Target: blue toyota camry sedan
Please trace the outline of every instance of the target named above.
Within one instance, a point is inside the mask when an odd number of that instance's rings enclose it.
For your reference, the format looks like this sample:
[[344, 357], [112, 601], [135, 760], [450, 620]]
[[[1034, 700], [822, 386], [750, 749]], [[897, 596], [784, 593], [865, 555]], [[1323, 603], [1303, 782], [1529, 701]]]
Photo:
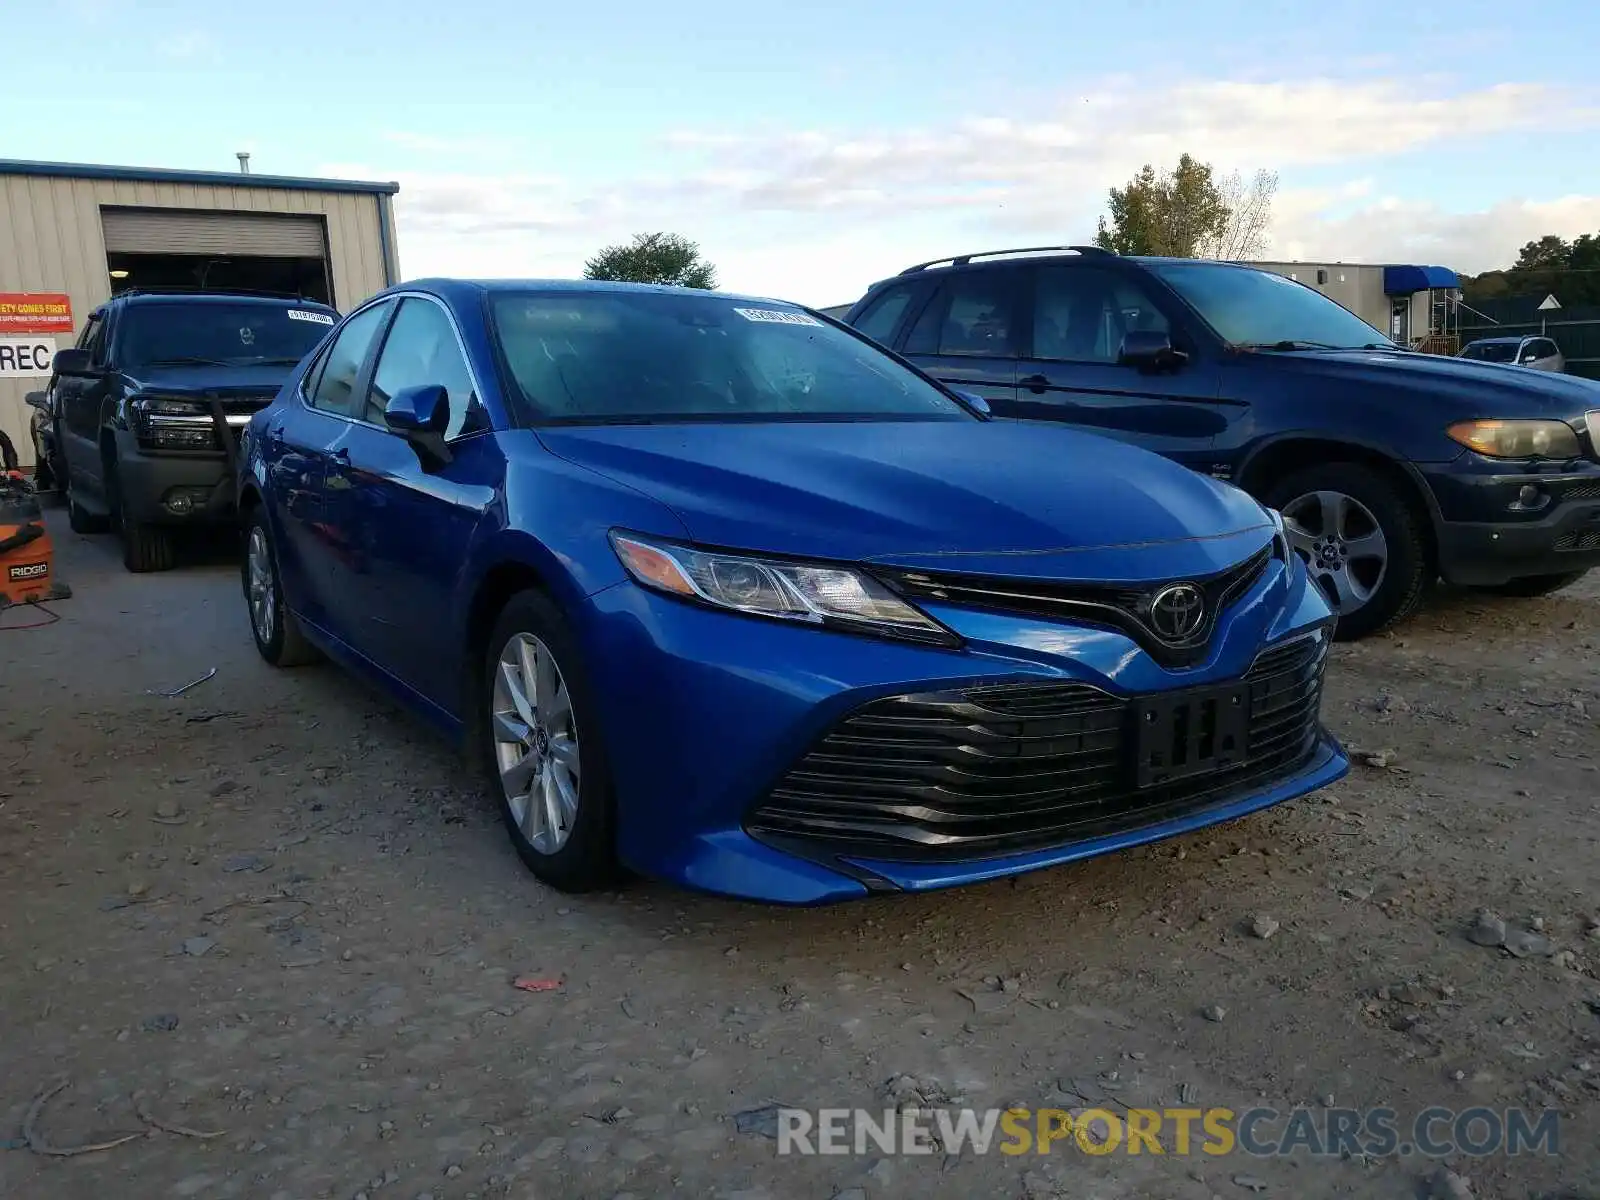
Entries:
[[516, 851], [539, 878], [566, 891], [606, 886], [624, 867], [711, 892], [806, 905], [995, 878], [1142, 844], [1256, 811], [1339, 779], [1349, 763], [1318, 718], [1331, 612], [1288, 547], [1280, 519], [1241, 492], [1133, 447], [1076, 431], [990, 419], [981, 400], [949, 390], [848, 328], [789, 303], [616, 283], [431, 281], [390, 289], [347, 316], [243, 434], [239, 502], [245, 525], [244, 591], [259, 653], [283, 667], [325, 655], [368, 678], [460, 743], [490, 777]]

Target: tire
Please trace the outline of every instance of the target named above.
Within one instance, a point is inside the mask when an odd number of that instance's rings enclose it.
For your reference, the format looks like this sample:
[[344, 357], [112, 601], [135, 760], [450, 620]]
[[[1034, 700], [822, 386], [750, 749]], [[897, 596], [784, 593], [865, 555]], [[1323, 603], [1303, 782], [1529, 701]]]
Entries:
[[[513, 847], [526, 866], [544, 883], [566, 893], [590, 892], [614, 885], [621, 877], [615, 853], [614, 798], [602, 731], [576, 641], [558, 608], [540, 592], [526, 591], [513, 597], [502, 611], [490, 639], [480, 677], [480, 733], [486, 752], [487, 772]], [[523, 650], [530, 654], [537, 682], [530, 695], [523, 684]], [[540, 654], [547, 655], [552, 672], [537, 669]], [[517, 781], [530, 776], [526, 794], [517, 794]], [[575, 812], [562, 807], [561, 796], [571, 796]], [[502, 675], [502, 659], [509, 661], [510, 678]], [[520, 729], [526, 737], [508, 737]]]
[[[245, 551], [241, 558], [241, 582], [249, 614], [252, 633], [258, 652], [264, 660], [275, 667], [290, 668], [318, 661], [321, 655], [305, 637], [296, 618], [286, 605], [276, 561], [275, 549], [263, 511], [258, 504], [248, 512], [245, 527]], [[264, 606], [258, 610], [258, 599]]]
[[120, 478], [113, 459], [106, 472], [107, 493], [114, 503], [113, 520], [122, 540], [124, 567], [132, 573], [164, 572], [173, 568], [176, 561], [175, 539], [171, 530], [158, 526], [133, 521], [128, 515], [128, 507], [120, 491]]
[[176, 561], [175, 540], [170, 530], [158, 526], [131, 522], [124, 515], [121, 519], [121, 535], [125, 568], [132, 573], [164, 572], [172, 569]]
[[1480, 590], [1503, 596], [1521, 598], [1534, 598], [1544, 596], [1569, 586], [1587, 575], [1587, 570], [1562, 573], [1530, 576], [1511, 580], [1505, 583], [1485, 588]]
[[[1295, 472], [1264, 489], [1264, 502], [1284, 513], [1293, 546], [1337, 614], [1336, 639], [1350, 641], [1370, 636], [1405, 618], [1417, 607], [1434, 576], [1426, 534], [1426, 517], [1393, 482], [1374, 469], [1358, 463], [1328, 463]], [[1331, 509], [1327, 497], [1338, 498]]]

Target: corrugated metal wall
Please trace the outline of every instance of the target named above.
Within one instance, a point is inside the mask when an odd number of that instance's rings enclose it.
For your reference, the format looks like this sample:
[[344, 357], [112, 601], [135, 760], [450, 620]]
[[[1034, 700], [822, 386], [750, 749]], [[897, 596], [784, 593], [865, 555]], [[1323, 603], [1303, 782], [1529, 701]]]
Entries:
[[[65, 292], [71, 298], [76, 337], [90, 311], [109, 297], [110, 289], [100, 210], [101, 205], [316, 214], [326, 219], [335, 305], [345, 312], [386, 285], [379, 214], [390, 210], [374, 194], [321, 192], [246, 186], [0, 175], [0, 292]], [[33, 462], [24, 394], [43, 387], [46, 380], [0, 379], [0, 425], [10, 436], [25, 464]], [[68, 334], [57, 335], [58, 348], [72, 344]], [[388, 244], [395, 245], [391, 217]]]

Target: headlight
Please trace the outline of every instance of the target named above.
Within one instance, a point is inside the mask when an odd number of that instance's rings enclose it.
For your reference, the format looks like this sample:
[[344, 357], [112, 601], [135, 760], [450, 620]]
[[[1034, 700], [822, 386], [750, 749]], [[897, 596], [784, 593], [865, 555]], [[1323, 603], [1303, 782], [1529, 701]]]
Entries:
[[1288, 536], [1285, 521], [1280, 511], [1266, 506], [1261, 505], [1271, 522], [1275, 531], [1273, 544], [1274, 556], [1281, 561], [1287, 562], [1291, 560], [1292, 548]]
[[1446, 431], [1451, 439], [1485, 456], [1506, 459], [1548, 458], [1563, 459], [1580, 457], [1581, 450], [1577, 435], [1571, 426], [1559, 420], [1496, 420], [1482, 419], [1457, 423]]
[[656, 591], [740, 613], [944, 645], [958, 645], [959, 637], [899, 597], [871, 575], [847, 567], [711, 552], [613, 531], [611, 541], [620, 561], [637, 582]]
[[160, 451], [214, 451], [220, 449], [209, 408], [203, 402], [156, 396], [140, 396], [131, 403], [135, 431], [141, 443], [148, 449]]

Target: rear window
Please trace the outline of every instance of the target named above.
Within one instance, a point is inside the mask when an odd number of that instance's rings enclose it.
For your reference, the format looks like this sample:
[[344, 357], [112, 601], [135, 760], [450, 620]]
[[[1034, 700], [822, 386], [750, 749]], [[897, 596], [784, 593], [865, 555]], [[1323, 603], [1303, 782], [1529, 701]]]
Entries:
[[120, 317], [117, 330], [117, 359], [130, 368], [172, 365], [294, 365], [318, 346], [337, 320], [333, 314], [318, 307], [210, 301], [201, 303], [166, 302], [129, 305]]
[[1515, 360], [1518, 342], [1490, 342], [1470, 344], [1462, 356], [1473, 360], [1498, 363], [1509, 363]]

